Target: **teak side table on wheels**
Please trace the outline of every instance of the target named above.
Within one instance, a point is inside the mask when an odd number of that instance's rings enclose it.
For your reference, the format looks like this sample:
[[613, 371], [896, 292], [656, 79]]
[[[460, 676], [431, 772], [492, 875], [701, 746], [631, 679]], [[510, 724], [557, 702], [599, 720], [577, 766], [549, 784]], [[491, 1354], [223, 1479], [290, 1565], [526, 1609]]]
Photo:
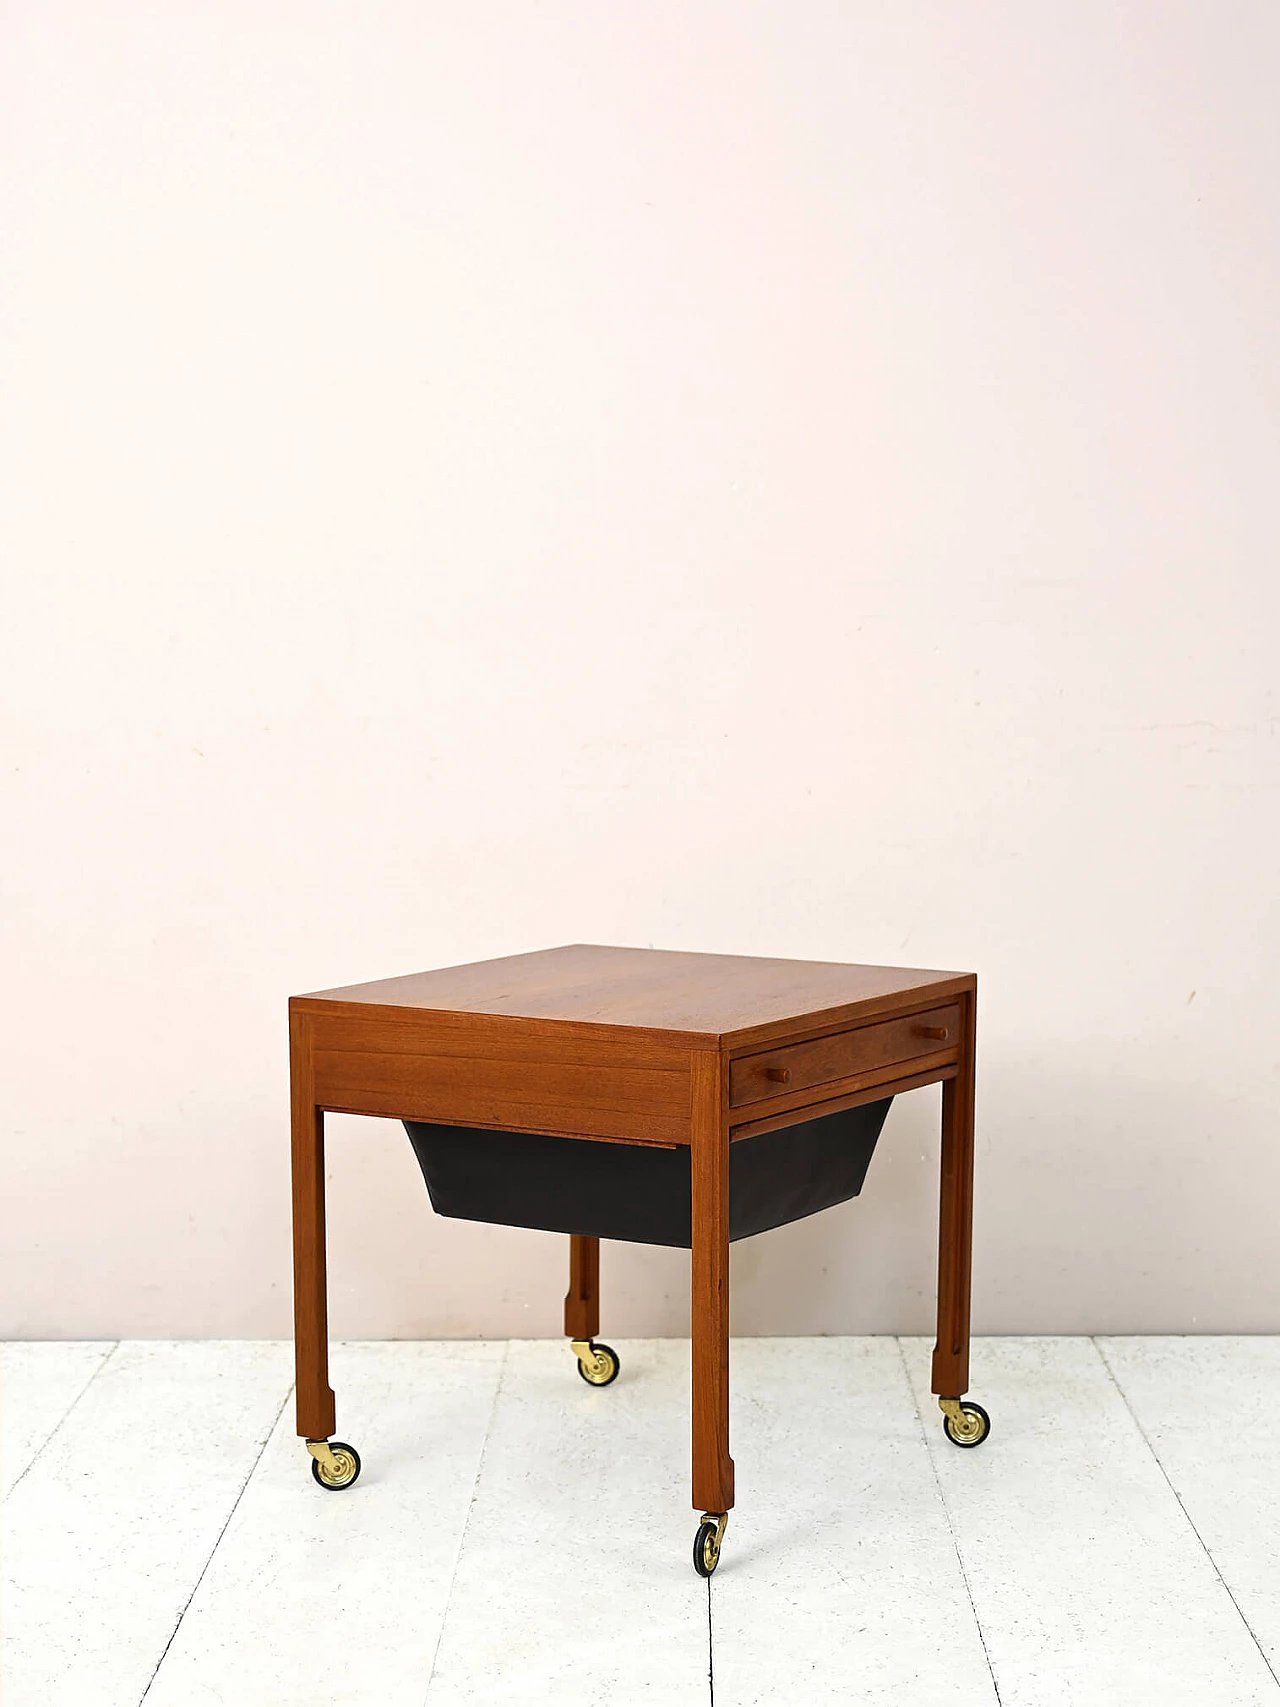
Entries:
[[297, 1424], [321, 1487], [349, 1488], [361, 1469], [355, 1449], [335, 1439], [335, 1398], [328, 1381], [323, 1116], [328, 1110], [404, 1120], [438, 1213], [569, 1233], [570, 1277], [564, 1324], [583, 1379], [603, 1388], [618, 1374], [617, 1353], [597, 1343], [599, 1237], [691, 1247], [693, 1506], [702, 1512], [694, 1543], [694, 1565], [704, 1577], [715, 1569], [735, 1488], [729, 1444], [729, 1243], [857, 1195], [894, 1094], [943, 1083], [937, 1334], [931, 1374], [949, 1440], [970, 1448], [986, 1439], [990, 1419], [967, 1399], [974, 1109], [976, 978], [970, 974], [578, 945], [294, 997], [290, 1009]]

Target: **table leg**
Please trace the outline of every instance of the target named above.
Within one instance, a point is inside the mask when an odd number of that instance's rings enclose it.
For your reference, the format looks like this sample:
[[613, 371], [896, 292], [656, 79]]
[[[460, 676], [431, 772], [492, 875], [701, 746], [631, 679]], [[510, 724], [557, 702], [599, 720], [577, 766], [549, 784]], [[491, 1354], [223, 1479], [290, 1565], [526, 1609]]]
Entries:
[[570, 1235], [570, 1281], [564, 1309], [565, 1334], [572, 1340], [592, 1340], [599, 1330], [599, 1239], [591, 1236]]
[[691, 1259], [693, 1505], [711, 1514], [725, 1514], [734, 1505], [734, 1465], [729, 1453], [729, 1143], [726, 1069], [719, 1053], [697, 1052], [692, 1055], [691, 1191], [692, 1198]]
[[617, 1377], [620, 1367], [619, 1355], [610, 1347], [597, 1342], [595, 1336], [599, 1327], [599, 1238], [592, 1236], [570, 1235], [570, 1287], [565, 1299], [565, 1330], [571, 1349], [577, 1355], [579, 1374], [591, 1385], [601, 1387], [610, 1385]]
[[966, 1394], [969, 1378], [970, 1306], [974, 1141], [975, 997], [972, 993], [962, 997], [962, 1031], [959, 1070], [955, 1078], [943, 1083], [937, 1322], [937, 1336], [932, 1363], [932, 1389], [935, 1395], [957, 1399]]
[[335, 1398], [328, 1381], [328, 1353], [323, 1112], [315, 1105], [312, 1082], [310, 1028], [305, 1019], [291, 1016], [290, 1033], [293, 1228], [297, 1433], [310, 1440], [327, 1440], [335, 1431]]

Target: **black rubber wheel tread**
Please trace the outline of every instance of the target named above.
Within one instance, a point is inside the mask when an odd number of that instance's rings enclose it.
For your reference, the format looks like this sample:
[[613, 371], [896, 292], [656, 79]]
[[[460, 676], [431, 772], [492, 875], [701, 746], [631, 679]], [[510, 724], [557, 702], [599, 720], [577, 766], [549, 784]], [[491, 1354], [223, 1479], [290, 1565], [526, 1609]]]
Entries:
[[361, 1462], [358, 1452], [347, 1443], [335, 1440], [329, 1442], [330, 1448], [333, 1452], [344, 1451], [350, 1454], [355, 1464], [354, 1472], [349, 1479], [337, 1484], [325, 1480], [322, 1475], [320, 1462], [312, 1457], [312, 1475], [317, 1484], [326, 1491], [335, 1492], [344, 1491], [354, 1485], [360, 1474]]
[[958, 1438], [952, 1431], [951, 1418], [944, 1416], [943, 1420], [944, 1432], [951, 1443], [959, 1447], [971, 1449], [984, 1443], [989, 1436], [991, 1427], [989, 1415], [982, 1406], [975, 1401], [967, 1400], [960, 1401], [962, 1408], [966, 1413], [976, 1414], [981, 1418], [983, 1426], [982, 1432], [972, 1439]]
[[592, 1379], [588, 1374], [582, 1360], [577, 1358], [577, 1366], [580, 1377], [589, 1385], [599, 1388], [607, 1387], [616, 1379], [620, 1370], [620, 1360], [617, 1353], [608, 1345], [592, 1341], [590, 1343], [593, 1350], [608, 1357], [612, 1363], [611, 1373], [603, 1380]]
[[708, 1541], [714, 1538], [717, 1525], [711, 1522], [699, 1524], [693, 1546], [693, 1561], [695, 1570], [700, 1577], [709, 1578], [713, 1573], [719, 1561], [717, 1555], [715, 1563], [708, 1565], [706, 1555]]

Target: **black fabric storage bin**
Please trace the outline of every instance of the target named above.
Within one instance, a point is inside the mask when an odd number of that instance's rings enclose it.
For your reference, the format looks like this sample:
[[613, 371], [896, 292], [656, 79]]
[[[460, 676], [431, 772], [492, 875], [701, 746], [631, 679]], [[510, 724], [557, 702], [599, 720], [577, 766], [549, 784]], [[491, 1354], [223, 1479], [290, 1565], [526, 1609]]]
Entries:
[[[404, 1122], [437, 1213], [451, 1217], [634, 1242], [690, 1247], [690, 1150], [445, 1125]], [[733, 1142], [730, 1148], [730, 1239], [738, 1240], [802, 1218], [859, 1194], [892, 1097]]]

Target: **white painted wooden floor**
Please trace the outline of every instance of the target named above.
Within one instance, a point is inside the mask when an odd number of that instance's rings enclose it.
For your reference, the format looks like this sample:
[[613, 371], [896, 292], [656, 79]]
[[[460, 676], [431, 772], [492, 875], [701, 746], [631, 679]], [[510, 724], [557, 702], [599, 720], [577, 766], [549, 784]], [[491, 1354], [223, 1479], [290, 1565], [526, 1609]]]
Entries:
[[720, 1569], [708, 1586], [691, 1569], [694, 1515], [687, 1504], [688, 1343], [618, 1342], [623, 1374], [605, 1391], [581, 1383], [563, 1342], [348, 1344], [333, 1351], [340, 1434], [360, 1448], [365, 1471], [351, 1491], [321, 1492], [292, 1430], [290, 1347], [275, 1343], [12, 1344], [4, 1349], [0, 1449], [4, 1500], [1, 1701], [17, 1707], [430, 1707], [509, 1702], [806, 1707], [831, 1702], [937, 1707], [1280, 1707], [1280, 1338], [986, 1340], [975, 1343], [972, 1392], [993, 1414], [992, 1439], [974, 1452], [948, 1446], [928, 1390], [928, 1343], [882, 1339], [735, 1340], [733, 1440], [739, 1491]]

